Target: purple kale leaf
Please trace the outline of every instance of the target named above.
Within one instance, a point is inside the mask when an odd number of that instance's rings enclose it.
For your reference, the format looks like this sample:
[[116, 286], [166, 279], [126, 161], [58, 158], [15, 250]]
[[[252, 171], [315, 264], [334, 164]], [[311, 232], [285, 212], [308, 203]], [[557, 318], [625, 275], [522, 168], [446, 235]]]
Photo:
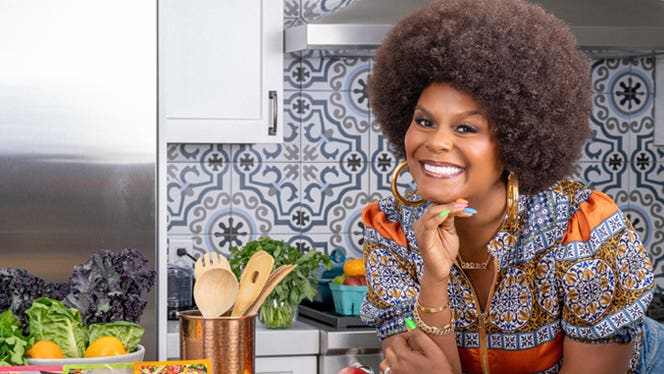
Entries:
[[26, 269], [8, 268], [0, 268], [0, 312], [7, 310], [11, 310], [16, 319], [20, 322], [24, 333], [27, 334], [29, 327], [28, 316], [24, 313], [32, 304], [33, 300], [42, 297], [50, 297], [60, 300], [66, 295], [68, 288], [68, 283], [50, 283], [38, 277], [28, 273]]
[[143, 298], [141, 294], [149, 292], [156, 282], [156, 272], [141, 253], [134, 249], [122, 249], [118, 254], [105, 249], [92, 255], [84, 264], [75, 267], [69, 282], [70, 290], [64, 301], [65, 305], [79, 309], [84, 325], [99, 322], [125, 321], [138, 323], [147, 303]]

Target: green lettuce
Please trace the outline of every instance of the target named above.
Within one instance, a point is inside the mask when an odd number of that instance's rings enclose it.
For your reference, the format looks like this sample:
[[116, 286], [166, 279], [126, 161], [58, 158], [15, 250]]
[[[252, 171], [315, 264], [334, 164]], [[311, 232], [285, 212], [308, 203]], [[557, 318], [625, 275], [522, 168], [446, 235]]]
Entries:
[[87, 330], [83, 326], [79, 309], [65, 307], [61, 302], [54, 299], [43, 297], [34, 300], [31, 307], [25, 312], [29, 317], [30, 337], [33, 341], [46, 340], [50, 340], [56, 343], [60, 348], [66, 358], [77, 358], [82, 357], [87, 346], [88, 340]]
[[27, 338], [23, 335], [20, 321], [16, 319], [10, 310], [7, 310], [0, 314], [0, 366], [12, 366], [25, 365], [26, 361], [24, 355], [28, 342]]
[[97, 339], [103, 336], [113, 336], [121, 340], [128, 352], [133, 352], [139, 344], [144, 333], [144, 328], [141, 326], [135, 323], [123, 321], [116, 321], [118, 322], [100, 323], [96, 323], [88, 325], [89, 340], [91, 344]]

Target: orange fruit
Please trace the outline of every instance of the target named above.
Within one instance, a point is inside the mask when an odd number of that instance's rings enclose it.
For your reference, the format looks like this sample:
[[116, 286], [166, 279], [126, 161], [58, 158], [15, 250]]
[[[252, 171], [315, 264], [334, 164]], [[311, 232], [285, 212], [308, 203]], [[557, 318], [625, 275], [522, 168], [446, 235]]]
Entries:
[[64, 358], [63, 352], [57, 344], [52, 341], [48, 340], [39, 340], [25, 353], [32, 358], [38, 358], [42, 359], [49, 358]]
[[113, 356], [126, 354], [128, 353], [123, 344], [121, 340], [116, 337], [112, 336], [102, 336], [90, 344], [86, 350], [84, 356], [85, 358], [96, 357]]
[[363, 259], [359, 258], [354, 259], [350, 259], [344, 262], [343, 271], [346, 276], [365, 276], [365, 268]]

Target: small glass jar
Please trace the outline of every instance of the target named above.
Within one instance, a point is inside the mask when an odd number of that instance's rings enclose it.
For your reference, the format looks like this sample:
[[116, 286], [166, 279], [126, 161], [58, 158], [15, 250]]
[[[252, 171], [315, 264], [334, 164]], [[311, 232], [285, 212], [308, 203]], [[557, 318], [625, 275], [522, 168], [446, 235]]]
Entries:
[[267, 301], [261, 306], [259, 313], [259, 320], [264, 324], [266, 328], [277, 329], [286, 328], [290, 328], [295, 320], [297, 319], [298, 313], [298, 305], [293, 305], [286, 301], [278, 301], [273, 299], [271, 303]]

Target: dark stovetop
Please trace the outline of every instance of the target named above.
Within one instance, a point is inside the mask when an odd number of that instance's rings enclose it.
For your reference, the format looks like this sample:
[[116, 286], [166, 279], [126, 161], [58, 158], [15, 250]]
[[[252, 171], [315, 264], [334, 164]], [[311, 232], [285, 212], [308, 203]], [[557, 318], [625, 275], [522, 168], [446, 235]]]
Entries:
[[302, 316], [334, 328], [342, 329], [347, 328], [370, 328], [365, 324], [364, 324], [359, 316], [349, 316], [337, 314], [332, 306], [332, 309], [316, 303], [309, 303], [305, 301], [298, 306], [298, 315]]

